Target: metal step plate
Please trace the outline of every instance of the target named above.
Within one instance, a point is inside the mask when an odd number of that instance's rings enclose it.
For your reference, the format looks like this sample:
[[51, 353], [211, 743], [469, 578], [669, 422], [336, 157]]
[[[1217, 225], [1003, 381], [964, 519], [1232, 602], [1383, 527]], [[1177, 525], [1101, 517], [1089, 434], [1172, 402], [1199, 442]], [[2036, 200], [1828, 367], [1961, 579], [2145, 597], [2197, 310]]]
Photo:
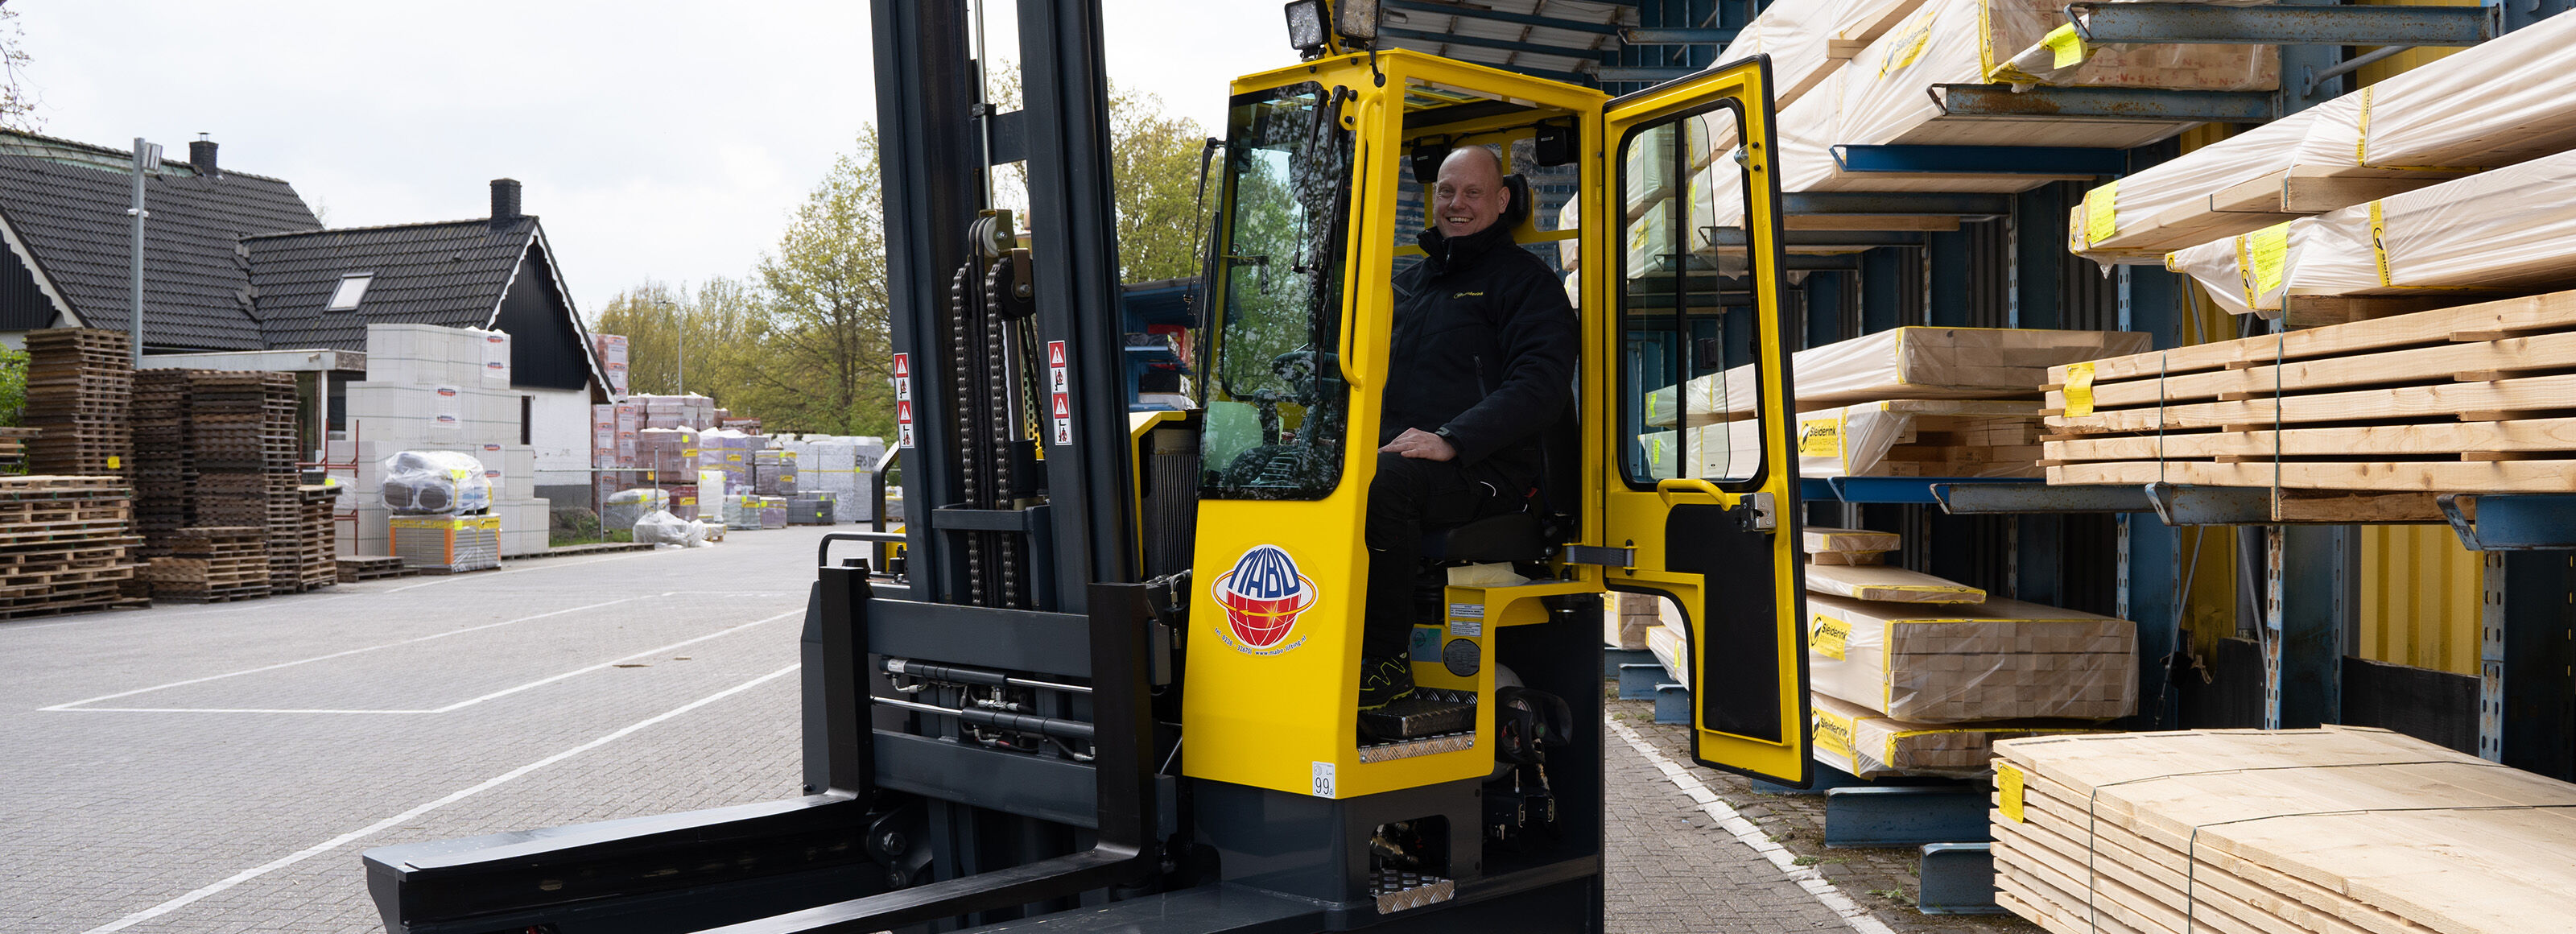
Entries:
[[1359, 723], [1364, 735], [1382, 742], [1417, 740], [1438, 735], [1473, 731], [1476, 718], [1476, 707], [1474, 694], [1424, 689], [1375, 711], [1364, 711], [1359, 714]]
[[1455, 883], [1449, 879], [1394, 870], [1378, 870], [1370, 887], [1380, 914], [1388, 914], [1450, 900], [1454, 895]]

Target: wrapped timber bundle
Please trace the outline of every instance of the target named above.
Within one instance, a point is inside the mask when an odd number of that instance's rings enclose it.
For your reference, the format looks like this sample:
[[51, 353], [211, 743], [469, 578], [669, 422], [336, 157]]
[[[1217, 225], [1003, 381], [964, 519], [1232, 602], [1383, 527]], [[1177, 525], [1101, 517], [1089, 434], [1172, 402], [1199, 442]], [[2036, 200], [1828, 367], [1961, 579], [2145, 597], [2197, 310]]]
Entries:
[[2179, 250], [2167, 257], [2167, 268], [2192, 276], [2229, 312], [2278, 319], [2294, 296], [2406, 296], [2438, 303], [2445, 292], [2455, 295], [2494, 295], [2576, 283], [2576, 199], [2535, 194], [2569, 191], [2576, 183], [2576, 152], [2567, 152]]
[[[1878, 602], [1840, 597], [1812, 590], [1808, 593], [1810, 677], [1813, 691], [1896, 719], [1926, 723], [1950, 723], [2037, 718], [2104, 720], [2133, 714], [2136, 697], [2135, 625], [2126, 620], [2011, 600], [1989, 599], [1976, 605]], [[1810, 573], [1835, 566], [1809, 565]]]
[[221, 602], [270, 596], [271, 590], [267, 529], [261, 525], [181, 528], [172, 536], [172, 555], [153, 558], [140, 575], [151, 581], [154, 599], [182, 602]]
[[1603, 604], [1604, 643], [1607, 648], [1633, 651], [1647, 649], [1647, 632], [1663, 624], [1663, 607], [1666, 602], [1660, 595], [1651, 594], [1613, 592], [1606, 595]]
[[63, 328], [28, 332], [25, 337], [26, 367], [24, 422], [41, 430], [29, 446], [28, 468], [39, 475], [128, 476], [133, 455], [130, 416], [133, 374], [126, 335], [117, 331]]
[[1980, 779], [1991, 773], [1994, 741], [2030, 736], [2084, 732], [2081, 728], [2022, 722], [1959, 724], [1922, 723], [1887, 717], [1865, 707], [1819, 693], [1812, 695], [1813, 736], [1812, 747], [1816, 760], [1860, 778], [1911, 776]]
[[413, 515], [395, 515], [388, 520], [393, 550], [407, 568], [430, 574], [462, 573], [499, 567], [500, 518], [493, 515]]
[[2576, 148], [2576, 21], [2545, 20], [2390, 77], [2350, 94], [2093, 189], [2072, 213], [2072, 251], [2104, 263], [2159, 264], [2168, 252], [2444, 182], [2472, 172], [2502, 168]]
[[[1853, 476], [2041, 477], [2041, 415], [2038, 401], [1932, 400], [1891, 400], [1856, 404], [1799, 413], [1794, 437], [1801, 478]], [[1759, 457], [1759, 422], [1741, 420], [1690, 429], [1688, 476], [1731, 476], [1730, 463], [1748, 463]]]
[[[2132, 484], [2158, 482], [2278, 488], [2275, 519], [2439, 520], [2434, 495], [2445, 492], [2576, 492], [2576, 418], [2560, 417], [2576, 403], [2576, 292], [2558, 292], [2052, 367], [2048, 404], [2063, 411], [2046, 419], [2058, 434], [2044, 444], [2049, 483]], [[2298, 510], [2360, 508], [2359, 496], [2371, 496], [2372, 515], [2304, 513]]]
[[2021, 738], [1997, 742], [1993, 853], [1999, 904], [2056, 934], [2316, 931], [2340, 934], [2524, 934], [2559, 929], [2576, 899], [2576, 786], [2382, 730], [2329, 726], [2310, 730], [2220, 730]]
[[1802, 528], [1802, 546], [1809, 562], [1815, 564], [1862, 565], [1884, 565], [1886, 554], [1901, 548], [1901, 538], [1898, 534], [1865, 530], [1807, 526]]
[[[2003, 399], [2032, 397], [2051, 366], [2147, 350], [2151, 337], [2143, 332], [2119, 332], [1914, 326], [1896, 328], [1797, 352], [1792, 356], [1797, 408], [1803, 411], [1853, 403], [1898, 399]], [[1749, 417], [1758, 410], [1754, 367], [1747, 366], [1693, 379], [1680, 387], [1655, 390], [1645, 398], [1646, 424], [1700, 426]]]
[[130, 551], [141, 542], [131, 531], [131, 489], [121, 477], [39, 476], [0, 476], [0, 620], [102, 609], [119, 602], [121, 586], [136, 574]]

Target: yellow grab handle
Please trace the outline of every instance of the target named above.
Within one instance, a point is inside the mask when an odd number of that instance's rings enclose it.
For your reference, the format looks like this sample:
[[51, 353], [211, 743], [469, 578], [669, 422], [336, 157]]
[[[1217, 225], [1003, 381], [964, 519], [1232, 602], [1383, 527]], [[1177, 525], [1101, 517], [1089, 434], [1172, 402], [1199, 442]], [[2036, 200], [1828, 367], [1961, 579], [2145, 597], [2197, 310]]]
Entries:
[[1674, 505], [1677, 497], [1683, 494], [1699, 494], [1723, 501], [1723, 494], [1711, 481], [1699, 478], [1666, 478], [1659, 481], [1655, 489], [1658, 495], [1667, 507]]

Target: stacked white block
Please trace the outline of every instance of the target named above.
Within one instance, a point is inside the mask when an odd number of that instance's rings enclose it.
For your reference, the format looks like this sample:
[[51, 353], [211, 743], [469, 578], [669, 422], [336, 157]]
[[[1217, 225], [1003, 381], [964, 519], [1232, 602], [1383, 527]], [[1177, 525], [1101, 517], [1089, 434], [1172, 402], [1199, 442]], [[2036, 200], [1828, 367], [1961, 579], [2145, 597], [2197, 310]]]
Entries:
[[327, 461], [358, 466], [332, 470], [346, 491], [335, 508], [358, 513], [357, 529], [339, 540], [340, 555], [390, 555], [386, 510], [371, 493], [380, 486], [379, 461], [400, 450], [443, 450], [469, 453], [482, 463], [494, 486], [495, 512], [502, 519], [501, 546], [504, 556], [544, 551], [550, 522], [548, 501], [535, 497], [536, 449], [519, 443], [522, 425], [520, 396], [509, 383], [509, 337], [505, 332], [441, 327], [423, 324], [375, 324], [368, 327], [368, 379], [348, 384], [346, 410], [351, 441], [332, 441], [325, 447]]

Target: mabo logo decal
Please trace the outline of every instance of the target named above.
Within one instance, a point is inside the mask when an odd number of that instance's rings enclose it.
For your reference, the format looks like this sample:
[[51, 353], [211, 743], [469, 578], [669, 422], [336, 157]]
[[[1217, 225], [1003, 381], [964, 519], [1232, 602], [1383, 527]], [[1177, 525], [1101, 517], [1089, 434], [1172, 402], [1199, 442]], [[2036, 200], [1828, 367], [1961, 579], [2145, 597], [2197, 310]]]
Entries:
[[1292, 557], [1284, 549], [1264, 543], [1247, 550], [1230, 570], [1217, 577], [1211, 587], [1213, 598], [1226, 614], [1226, 624], [1217, 630], [1221, 639], [1241, 651], [1258, 655], [1280, 654], [1300, 646], [1304, 639], [1290, 639], [1298, 618], [1317, 601], [1317, 585], [1300, 573]]

